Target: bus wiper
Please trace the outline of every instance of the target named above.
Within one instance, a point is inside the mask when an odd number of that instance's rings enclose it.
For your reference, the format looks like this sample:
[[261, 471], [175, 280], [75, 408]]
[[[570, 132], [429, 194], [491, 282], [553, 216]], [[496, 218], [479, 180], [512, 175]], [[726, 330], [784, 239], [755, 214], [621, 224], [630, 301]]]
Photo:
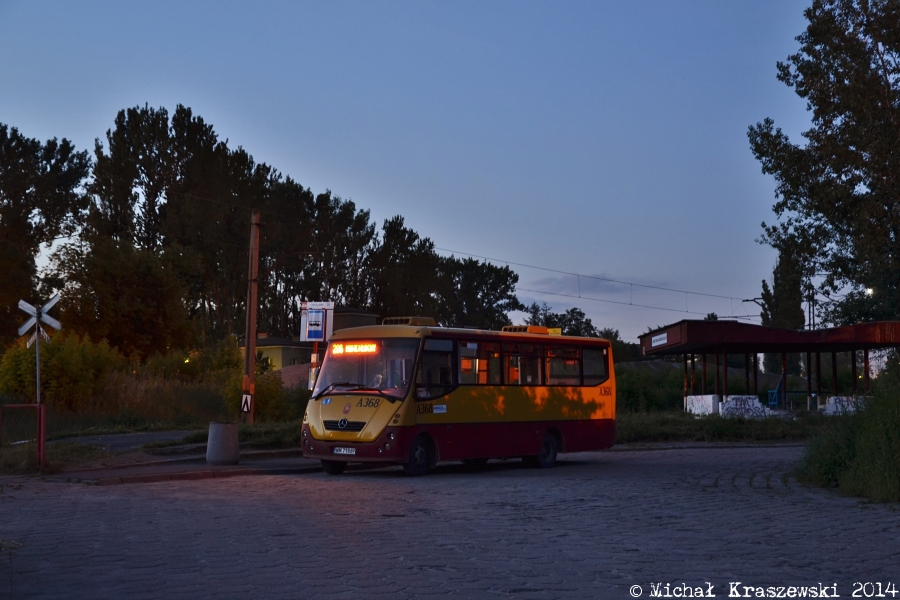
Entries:
[[348, 386], [354, 389], [358, 389], [361, 385], [361, 384], [350, 382], [331, 382], [323, 391], [316, 395], [316, 399], [326, 394], [333, 389], [338, 386]]
[[344, 382], [335, 382], [328, 385], [321, 393], [316, 396], [316, 399], [324, 395], [337, 386], [347, 387], [351, 390], [360, 391], [364, 390], [368, 391], [370, 390], [379, 395], [385, 398], [392, 403], [396, 402], [398, 399], [387, 394], [377, 388], [358, 383]]

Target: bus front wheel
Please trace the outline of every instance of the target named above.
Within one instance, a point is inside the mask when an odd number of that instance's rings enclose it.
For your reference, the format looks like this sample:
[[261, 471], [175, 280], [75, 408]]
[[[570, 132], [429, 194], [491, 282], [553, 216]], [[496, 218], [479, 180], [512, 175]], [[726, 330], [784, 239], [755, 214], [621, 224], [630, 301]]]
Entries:
[[403, 464], [403, 469], [406, 476], [420, 476], [426, 473], [431, 464], [432, 460], [430, 445], [426, 439], [420, 436], [415, 439], [410, 449], [409, 457], [407, 462]]
[[321, 460], [322, 467], [324, 471], [328, 474], [333, 475], [338, 475], [344, 472], [347, 465], [347, 463], [343, 461]]
[[545, 435], [542, 441], [539, 454], [530, 456], [523, 457], [523, 461], [527, 467], [532, 467], [548, 468], [555, 466], [559, 444], [555, 435], [548, 431]]

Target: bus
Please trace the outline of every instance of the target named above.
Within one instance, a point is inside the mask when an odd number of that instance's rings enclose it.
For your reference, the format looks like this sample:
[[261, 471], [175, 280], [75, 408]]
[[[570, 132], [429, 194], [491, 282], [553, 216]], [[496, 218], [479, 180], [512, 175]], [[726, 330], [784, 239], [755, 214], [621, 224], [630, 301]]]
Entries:
[[559, 452], [597, 451], [614, 445], [616, 392], [611, 345], [606, 339], [551, 335], [546, 327], [524, 326], [504, 327], [502, 331], [436, 327], [431, 318], [412, 317], [385, 319], [384, 324], [346, 329], [335, 332], [328, 344], [302, 424], [301, 441], [304, 456], [321, 460], [323, 469], [330, 474], [341, 474], [349, 463], [390, 463], [402, 465], [407, 476], [423, 475], [439, 461], [460, 461], [476, 469], [492, 458], [521, 458], [529, 467], [553, 467]]

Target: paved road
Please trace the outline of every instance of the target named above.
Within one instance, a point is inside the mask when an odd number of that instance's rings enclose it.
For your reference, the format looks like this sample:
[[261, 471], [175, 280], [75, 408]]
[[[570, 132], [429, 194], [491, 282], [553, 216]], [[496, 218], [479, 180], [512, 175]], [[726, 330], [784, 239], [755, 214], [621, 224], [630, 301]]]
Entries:
[[648, 598], [652, 582], [698, 586], [711, 581], [719, 598], [727, 597], [729, 581], [765, 586], [837, 583], [839, 597], [851, 597], [855, 580], [900, 584], [900, 511], [800, 486], [787, 476], [803, 450], [796, 448], [690, 449], [589, 454], [566, 457], [558, 468], [546, 471], [524, 469], [519, 462], [494, 463], [478, 474], [450, 464], [423, 478], [405, 479], [397, 469], [358, 471], [335, 477], [321, 473], [293, 476], [261, 476], [101, 487], [49, 482], [0, 480], [0, 537], [26, 543], [11, 561], [0, 561], [0, 599], [9, 592], [12, 598], [295, 598], [326, 599], [467, 598], [629, 598], [629, 587], [639, 584]]

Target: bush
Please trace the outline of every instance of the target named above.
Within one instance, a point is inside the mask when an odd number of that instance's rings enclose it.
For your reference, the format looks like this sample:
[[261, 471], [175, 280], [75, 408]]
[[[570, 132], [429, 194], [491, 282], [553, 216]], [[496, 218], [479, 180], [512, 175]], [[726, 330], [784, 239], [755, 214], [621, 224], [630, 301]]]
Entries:
[[838, 417], [824, 430], [812, 439], [800, 469], [800, 474], [803, 479], [824, 487], [835, 487], [846, 493], [866, 497], [874, 501], [887, 502], [900, 501], [900, 386], [895, 383], [880, 384], [875, 395], [856, 414]]
[[[304, 413], [311, 394], [310, 390], [300, 389], [288, 390], [282, 387], [282, 380], [280, 371], [257, 372], [255, 387], [255, 400], [254, 415], [257, 421], [265, 422], [288, 421], [301, 418]], [[225, 391], [226, 405], [230, 414], [239, 414], [242, 395], [242, 373], [236, 373], [229, 381]]]
[[669, 410], [683, 407], [683, 377], [681, 369], [667, 368], [661, 372], [656, 372], [627, 368], [617, 365], [616, 378], [617, 410], [621, 412], [639, 412]]
[[[53, 407], [74, 411], [83, 411], [91, 409], [95, 399], [100, 393], [110, 372], [124, 369], [128, 363], [123, 356], [104, 341], [93, 343], [88, 336], [81, 337], [76, 334], [62, 332], [52, 337], [52, 343], [41, 343], [41, 367], [42, 399]], [[28, 348], [21, 342], [6, 350], [0, 362], [0, 393], [17, 395], [29, 400], [36, 397], [35, 348]]]

